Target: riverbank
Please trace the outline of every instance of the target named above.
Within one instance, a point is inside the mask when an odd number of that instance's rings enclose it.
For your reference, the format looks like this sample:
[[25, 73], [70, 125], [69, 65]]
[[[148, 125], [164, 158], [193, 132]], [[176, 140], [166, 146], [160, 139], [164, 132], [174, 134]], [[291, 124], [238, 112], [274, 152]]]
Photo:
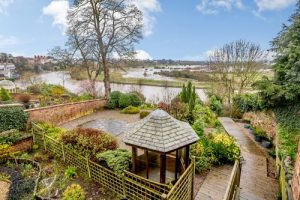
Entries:
[[[111, 72], [110, 77], [111, 83], [120, 84], [134, 85], [141, 86], [151, 86], [166, 87], [181, 88], [183, 84], [187, 82], [188, 80], [192, 81], [194, 86], [198, 89], [207, 89], [211, 86], [209, 82], [201, 82], [190, 79], [180, 78], [176, 78], [176, 80], [157, 80], [153, 79], [141, 78], [123, 77], [123, 73], [119, 70], [115, 70]], [[86, 80], [88, 77], [86, 72], [82, 71], [70, 71], [71, 78], [78, 81], [82, 80]], [[103, 78], [103, 74], [101, 74], [98, 79], [99, 81], [103, 81], [104, 77]]]

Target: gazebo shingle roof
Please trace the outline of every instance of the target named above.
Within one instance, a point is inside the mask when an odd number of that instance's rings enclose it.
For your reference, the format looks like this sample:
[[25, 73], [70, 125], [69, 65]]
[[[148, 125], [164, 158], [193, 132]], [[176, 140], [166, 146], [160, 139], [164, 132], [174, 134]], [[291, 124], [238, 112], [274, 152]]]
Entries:
[[176, 119], [171, 116], [163, 110], [156, 110], [151, 113], [144, 119], [137, 122], [128, 128], [126, 132], [123, 140], [125, 144], [142, 148], [159, 152], [163, 153], [167, 153], [183, 147], [196, 142], [199, 138], [195, 132], [188, 123], [183, 122]]

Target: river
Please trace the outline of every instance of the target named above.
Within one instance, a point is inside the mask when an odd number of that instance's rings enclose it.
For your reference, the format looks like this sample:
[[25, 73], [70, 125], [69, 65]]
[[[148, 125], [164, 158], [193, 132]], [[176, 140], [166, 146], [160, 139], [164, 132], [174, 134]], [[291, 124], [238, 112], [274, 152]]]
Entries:
[[[181, 88], [162, 87], [152, 86], [144, 86], [124, 84], [119, 84], [111, 83], [112, 92], [117, 90], [123, 92], [138, 91], [142, 93], [145, 97], [147, 102], [153, 103], [157, 103], [161, 101], [168, 102], [177, 95], [181, 90]], [[48, 72], [42, 73], [34, 77], [37, 81], [45, 83], [50, 84], [62, 85], [71, 92], [78, 94], [82, 92], [84, 87], [85, 81], [81, 81], [75, 80], [71, 78], [69, 72], [56, 71], [58, 72]], [[206, 101], [207, 98], [205, 94], [203, 89], [196, 89], [197, 93], [201, 99], [201, 100]], [[102, 96], [104, 93], [104, 86], [103, 82], [97, 82], [97, 89]], [[26, 88], [30, 84], [20, 81], [16, 81], [16, 86], [22, 89]]]

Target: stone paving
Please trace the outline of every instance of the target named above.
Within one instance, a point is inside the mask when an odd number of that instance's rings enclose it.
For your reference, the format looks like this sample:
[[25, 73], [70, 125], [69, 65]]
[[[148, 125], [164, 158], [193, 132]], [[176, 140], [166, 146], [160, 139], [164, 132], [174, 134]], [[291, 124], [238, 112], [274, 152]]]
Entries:
[[276, 179], [271, 178], [267, 176], [267, 159], [264, 152], [258, 147], [255, 143], [231, 118], [221, 117], [219, 119], [226, 131], [231, 135], [235, 137], [241, 148], [242, 157], [243, 157], [241, 177], [240, 188], [241, 186], [240, 197], [241, 200], [273, 200], [277, 199], [278, 183]]

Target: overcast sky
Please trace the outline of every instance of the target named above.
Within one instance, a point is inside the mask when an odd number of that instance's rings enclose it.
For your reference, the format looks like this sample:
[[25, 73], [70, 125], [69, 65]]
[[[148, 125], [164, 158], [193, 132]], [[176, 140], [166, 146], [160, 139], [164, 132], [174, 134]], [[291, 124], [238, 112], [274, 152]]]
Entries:
[[[157, 59], [203, 60], [214, 49], [219, 47], [227, 42], [238, 39], [246, 39], [260, 44], [266, 50], [270, 48], [269, 43], [276, 35], [281, 30], [282, 24], [286, 22], [295, 9], [296, 0], [134, 0], [139, 9], [143, 11], [144, 17], [144, 38], [136, 46], [139, 58], [144, 59], [150, 58]], [[66, 26], [66, 14], [70, 5], [67, 0], [0, 0], [0, 52], [5, 52], [17, 55], [32, 56], [38, 54], [47, 54], [48, 50], [58, 45], [63, 46], [66, 41], [66, 36], [64, 33]]]

